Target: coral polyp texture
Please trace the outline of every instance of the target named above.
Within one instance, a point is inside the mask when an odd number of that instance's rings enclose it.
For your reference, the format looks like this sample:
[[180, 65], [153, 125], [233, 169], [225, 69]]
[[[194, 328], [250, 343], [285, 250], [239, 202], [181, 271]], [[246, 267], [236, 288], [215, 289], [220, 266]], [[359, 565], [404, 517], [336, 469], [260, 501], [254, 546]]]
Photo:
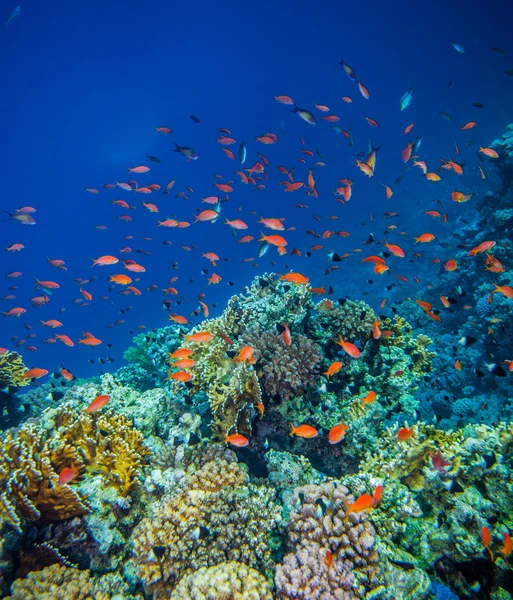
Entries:
[[289, 553], [277, 567], [276, 576], [277, 593], [279, 598], [301, 599], [318, 598], [324, 600], [332, 598], [347, 600], [366, 597], [380, 585], [380, 573], [374, 528], [368, 521], [364, 512], [348, 512], [348, 505], [353, 499], [344, 485], [331, 483], [319, 485], [308, 485], [295, 489], [292, 504], [300, 504], [290, 515], [287, 525]]
[[148, 593], [153, 593], [155, 598], [165, 598], [181, 578], [201, 567], [212, 567], [228, 561], [236, 561], [258, 570], [269, 568], [272, 562], [269, 541], [270, 533], [280, 520], [280, 510], [275, 502], [273, 490], [248, 483], [246, 472], [236, 463], [230, 463], [221, 458], [206, 463], [192, 475], [186, 478], [184, 489], [180, 493], [164, 499], [153, 507], [152, 514], [137, 526], [132, 537], [136, 570]]
[[198, 600], [202, 599], [217, 600], [272, 600], [271, 586], [262, 574], [242, 563], [234, 561], [227, 561], [211, 567], [203, 567], [182, 578], [169, 597], [170, 600], [182, 600], [188, 598]]

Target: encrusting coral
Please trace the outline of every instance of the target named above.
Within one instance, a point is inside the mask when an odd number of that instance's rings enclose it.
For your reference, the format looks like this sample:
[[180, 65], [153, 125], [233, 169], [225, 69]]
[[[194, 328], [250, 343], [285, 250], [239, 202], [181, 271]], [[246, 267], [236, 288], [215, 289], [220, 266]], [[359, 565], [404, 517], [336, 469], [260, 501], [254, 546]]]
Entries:
[[[74, 484], [85, 474], [100, 475], [106, 486], [113, 486], [120, 496], [127, 496], [135, 484], [138, 471], [149, 452], [144, 445], [142, 435], [134, 428], [126, 417], [120, 415], [96, 413], [89, 414], [67, 405], [63, 405], [44, 414], [48, 419], [50, 413], [53, 426], [50, 430], [30, 424], [7, 432], [0, 447], [0, 515], [15, 527], [20, 530], [21, 516], [33, 521], [56, 521], [88, 513], [88, 505]], [[77, 478], [69, 484], [59, 484], [59, 473], [65, 468], [75, 468]]]
[[365, 512], [348, 512], [347, 504], [353, 500], [346, 486], [326, 483], [321, 485], [307, 485], [295, 489], [293, 503], [299, 504], [299, 508], [291, 513], [287, 526], [290, 548], [293, 552], [285, 556], [282, 564], [277, 566], [276, 584], [279, 599], [291, 599], [350, 600], [364, 597], [380, 585], [380, 573], [376, 549], [374, 528], [366, 519]]
[[112, 600], [117, 597], [126, 600], [135, 599], [142, 597], [128, 595], [128, 586], [117, 574], [109, 574], [93, 578], [89, 570], [80, 570], [55, 564], [41, 570], [32, 572], [24, 579], [18, 579], [12, 584], [11, 595], [7, 596], [5, 600]]
[[17, 387], [22, 387], [30, 384], [30, 380], [24, 377], [24, 373], [29, 369], [24, 365], [22, 357], [18, 353], [11, 351], [0, 353], [0, 388], [8, 386]]
[[239, 465], [222, 459], [216, 459], [208, 462], [193, 475], [186, 477], [184, 490], [174, 496], [166, 498], [154, 506], [151, 516], [142, 520], [133, 533], [134, 559], [138, 575], [145, 585], [146, 591], [155, 594], [154, 598], [165, 598], [180, 578], [201, 567], [213, 566], [226, 561], [239, 561], [253, 568], [267, 568], [272, 561], [268, 541], [269, 534], [280, 519], [278, 506], [274, 503], [274, 491], [247, 483], [247, 475]]
[[254, 569], [235, 561], [228, 561], [212, 567], [203, 567], [182, 578], [169, 597], [172, 600], [182, 600], [186, 599], [199, 600], [272, 600], [271, 588], [264, 576]]

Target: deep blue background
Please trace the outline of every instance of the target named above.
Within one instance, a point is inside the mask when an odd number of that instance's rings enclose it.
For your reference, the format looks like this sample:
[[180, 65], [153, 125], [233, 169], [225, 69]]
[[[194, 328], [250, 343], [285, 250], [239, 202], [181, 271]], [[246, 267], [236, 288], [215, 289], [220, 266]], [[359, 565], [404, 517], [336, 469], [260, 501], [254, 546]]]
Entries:
[[[175, 285], [190, 302], [179, 313], [189, 315], [198, 292], [207, 292], [207, 302], [219, 302], [218, 309], [259, 271], [284, 272], [287, 264], [311, 277], [314, 285], [335, 285], [338, 295], [372, 293], [366, 297], [375, 306], [384, 296], [384, 284], [393, 281], [389, 274], [369, 289], [367, 278], [379, 279], [356, 256], [327, 278], [323, 276], [328, 249], [346, 252], [360, 246], [370, 231], [382, 239], [384, 209], [402, 213], [397, 228], [415, 236], [430, 230], [443, 240], [456, 228], [457, 215], [471, 215], [472, 205], [456, 205], [449, 199], [452, 189], [483, 194], [493, 182], [493, 176], [482, 183], [477, 173], [477, 146], [490, 144], [512, 120], [513, 80], [503, 70], [513, 68], [512, 10], [510, 2], [466, 1], [415, 3], [405, 1], [352, 3], [272, 2], [99, 2], [75, 3], [56, 0], [52, 2], [23, 2], [20, 17], [0, 30], [2, 84], [0, 122], [1, 208], [10, 211], [27, 204], [36, 207], [37, 226], [27, 227], [11, 221], [0, 223], [2, 248], [19, 241], [27, 247], [18, 254], [1, 253], [1, 296], [16, 293], [15, 301], [0, 303], [2, 311], [18, 305], [29, 309], [24, 317], [0, 320], [0, 347], [12, 348], [11, 336], [25, 337], [28, 322], [37, 336], [37, 353], [22, 352], [28, 365], [54, 369], [61, 361], [78, 375], [89, 376], [102, 367], [88, 365], [87, 358], [111, 355], [119, 361], [130, 340], [129, 329], [143, 323], [149, 329], [167, 323], [160, 292], [172, 275], [180, 275]], [[223, 219], [241, 217], [251, 225], [248, 233], [257, 236], [260, 230], [249, 210], [265, 217], [282, 217], [298, 230], [286, 234], [290, 246], [304, 250], [317, 242], [303, 230], [346, 229], [352, 237], [328, 239], [314, 259], [278, 257], [272, 248], [256, 269], [240, 259], [257, 255], [258, 244], [237, 245]], [[126, 255], [147, 267], [138, 288], [157, 283], [159, 291], [128, 298], [111, 292], [112, 303], [98, 299], [108, 291], [107, 274], [124, 272], [119, 266], [91, 269], [89, 257], [115, 254], [125, 245], [150, 251], [152, 256]], [[417, 170], [406, 172], [400, 186], [393, 183], [403, 170], [400, 154], [407, 140], [402, 130], [414, 120], [412, 135], [425, 135], [421, 155], [435, 171], [440, 157], [455, 158], [454, 143], [458, 142], [466, 172], [459, 181], [451, 172], [439, 184], [426, 183]], [[218, 127], [229, 127], [237, 141], [248, 139], [248, 169], [261, 151], [271, 162], [266, 191], [257, 192], [241, 184], [233, 171], [241, 166], [226, 157], [215, 142]], [[192, 220], [201, 198], [215, 193], [212, 176], [219, 173], [236, 183], [218, 224], [201, 223], [183, 230], [156, 228], [157, 216]], [[307, 168], [299, 163], [300, 135], [306, 139], [304, 148], [322, 151], [328, 167], [315, 169], [319, 199], [305, 197], [303, 190], [285, 195], [277, 182], [284, 178], [275, 171], [276, 164], [294, 168], [297, 180], [306, 180]], [[150, 173], [136, 177], [141, 184], [177, 179], [173, 194], [145, 196], [100, 188], [105, 182], [128, 181], [127, 168], [142, 164], [152, 167]], [[113, 344], [112, 350], [42, 344], [54, 332], [69, 334], [76, 341], [83, 330]], [[312, 103], [327, 104], [341, 119], [341, 128], [353, 127], [354, 148], [322, 122]], [[30, 309], [34, 278], [56, 280], [61, 286], [46, 308]], [[370, 139], [381, 146], [375, 176], [369, 181], [355, 167], [356, 152], [366, 151]], [[272, 97], [284, 93], [315, 113], [319, 124], [311, 128]], [[207, 289], [202, 269], [211, 267], [199, 254], [210, 250], [231, 261], [215, 268], [224, 281]], [[94, 275], [99, 278], [86, 288], [95, 296], [88, 308], [70, 304], [80, 293], [71, 278]], [[353, 180], [353, 199], [344, 207], [333, 201], [333, 190], [342, 176]], [[342, 55], [372, 94], [366, 102], [337, 63]], [[424, 208], [437, 208], [433, 200], [439, 198], [451, 218], [447, 228], [421, 214]], [[109, 203], [118, 197], [138, 206], [131, 223], [118, 222], [117, 215], [127, 212]], [[173, 142], [194, 147], [201, 158], [193, 163], [170, 151]], [[271, 130], [281, 138], [274, 147], [253, 143], [255, 136]], [[401, 114], [398, 99], [413, 84], [416, 89], [412, 105]], [[39, 327], [39, 319], [60, 318], [65, 326], [55, 332]], [[46, 257], [65, 259], [68, 270], [65, 274], [46, 264]], [[429, 257], [449, 258], [450, 254], [435, 245], [421, 249]], [[139, 206], [141, 199], [158, 204], [161, 214], [152, 215]], [[391, 271], [411, 277], [417, 268], [405, 263]], [[194, 189], [188, 200], [173, 197], [188, 184]], [[476, 119], [478, 128], [462, 133], [457, 127]], [[386, 202], [382, 182], [394, 187], [394, 197]], [[167, 124], [174, 132], [164, 137], [153, 129]], [[200, 249], [187, 254], [180, 247], [193, 241]], [[23, 271], [18, 280], [3, 279], [4, 272]], [[411, 253], [412, 241], [391, 236]], [[363, 115], [378, 119], [379, 129], [370, 128]], [[97, 197], [83, 191], [86, 186], [102, 189]], [[466, 53], [455, 52], [450, 41], [461, 43]], [[149, 154], [162, 158], [157, 166], [144, 157]], [[126, 319], [124, 326], [105, 328], [120, 318]], [[7, 15], [14, 5], [3, 2], [0, 9]], [[439, 268], [425, 260], [425, 268], [436, 274]], [[443, 120], [437, 112], [448, 111], [454, 120]], [[295, 203], [310, 204], [310, 210], [296, 210]], [[134, 309], [123, 317], [118, 310], [129, 305]], [[492, 47], [504, 48], [505, 57], [492, 52]], [[345, 94], [354, 98], [351, 105], [340, 101]], [[179, 261], [179, 271], [168, 270], [173, 261]], [[195, 125], [188, 115], [196, 114], [202, 122]], [[483, 111], [470, 106], [472, 102], [484, 103]], [[135, 235], [134, 241], [122, 242], [123, 235]], [[324, 220], [335, 213], [339, 221]]]

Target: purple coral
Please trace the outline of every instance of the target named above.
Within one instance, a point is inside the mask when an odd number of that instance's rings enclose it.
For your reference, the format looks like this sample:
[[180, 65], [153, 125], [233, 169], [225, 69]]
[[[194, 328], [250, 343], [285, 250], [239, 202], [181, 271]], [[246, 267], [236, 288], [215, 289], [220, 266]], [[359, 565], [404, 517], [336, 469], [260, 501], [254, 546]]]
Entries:
[[292, 335], [292, 342], [290, 346], [286, 345], [280, 335], [274, 332], [263, 332], [257, 328], [245, 334], [244, 343], [253, 346], [254, 354], [262, 368], [262, 374], [260, 381], [264, 390], [269, 397], [278, 396], [282, 399], [288, 399], [294, 396], [303, 394], [307, 389], [315, 384], [319, 376], [321, 363], [323, 356], [320, 347], [314, 342], [304, 335]]
[[[288, 526], [289, 546], [293, 552], [285, 556], [282, 564], [277, 566], [276, 575], [276, 588], [280, 599], [352, 600], [365, 597], [368, 592], [379, 585], [378, 555], [375, 549], [374, 528], [367, 522], [365, 513], [346, 513], [346, 506], [350, 501], [348, 489], [343, 486], [329, 483], [321, 485], [309, 485], [295, 489], [294, 502], [301, 502], [299, 509], [291, 514]], [[332, 563], [328, 566], [327, 551], [331, 553]]]

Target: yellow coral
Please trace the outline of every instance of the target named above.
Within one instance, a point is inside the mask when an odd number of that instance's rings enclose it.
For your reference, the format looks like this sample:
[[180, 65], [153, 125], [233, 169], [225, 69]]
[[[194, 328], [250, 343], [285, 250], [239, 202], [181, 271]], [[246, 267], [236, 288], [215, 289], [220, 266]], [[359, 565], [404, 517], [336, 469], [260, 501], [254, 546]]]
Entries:
[[66, 567], [58, 564], [54, 564], [39, 571], [30, 572], [25, 579], [18, 579], [12, 584], [11, 593], [5, 600], [109, 600], [115, 597], [122, 597], [127, 600], [137, 597], [127, 595], [128, 587], [118, 575], [112, 574], [93, 577], [89, 571]]
[[138, 574], [145, 585], [148, 593], [154, 594], [154, 598], [169, 598], [169, 592], [181, 577], [200, 567], [214, 566], [225, 561], [236, 560], [254, 568], [269, 566], [271, 558], [268, 542], [269, 531], [279, 521], [279, 509], [274, 503], [274, 491], [247, 483], [247, 474], [235, 463], [229, 463], [221, 458], [206, 463], [199, 471], [187, 478], [184, 490], [175, 496], [166, 498], [154, 508], [154, 514], [140, 522], [133, 533], [134, 561]]
[[271, 588], [265, 578], [256, 570], [236, 561], [228, 561], [212, 567], [203, 567], [182, 578], [170, 597], [170, 600], [177, 600], [207, 598], [211, 600], [272, 600]]
[[23, 376], [27, 369], [23, 362], [22, 358], [17, 352], [7, 351], [0, 355], [0, 387], [4, 387], [8, 386], [19, 387], [25, 386], [30, 384], [30, 380], [29, 380]]
[[[191, 335], [201, 330], [214, 334], [214, 338], [210, 342], [195, 344], [191, 342], [188, 346], [194, 349], [194, 359], [196, 363], [191, 369], [193, 390], [205, 392], [208, 396], [214, 418], [212, 426], [217, 436], [223, 438], [227, 433], [235, 431], [244, 435], [251, 434], [251, 417], [254, 413], [254, 408], [261, 399], [261, 391], [254, 368], [244, 363], [235, 363], [225, 355], [230, 346], [220, 334], [237, 331], [239, 313], [235, 308], [236, 297], [232, 297], [228, 303], [227, 308], [220, 317], [204, 321], [201, 325], [192, 330]], [[173, 384], [177, 387], [181, 384]]]
[[120, 415], [96, 413], [88, 414], [73, 408], [69, 405], [64, 405], [53, 411], [55, 429], [51, 431], [31, 425], [25, 425], [15, 432], [8, 431], [0, 448], [0, 514], [6, 517], [15, 527], [20, 528], [20, 515], [34, 521], [54, 521], [88, 513], [88, 506], [74, 485], [58, 485], [59, 472], [66, 467], [74, 467], [78, 475], [76, 482], [84, 473], [101, 474], [106, 485], [115, 487], [121, 496], [129, 495], [137, 479], [137, 472], [150, 452], [143, 444], [142, 434], [133, 428], [127, 418]]

